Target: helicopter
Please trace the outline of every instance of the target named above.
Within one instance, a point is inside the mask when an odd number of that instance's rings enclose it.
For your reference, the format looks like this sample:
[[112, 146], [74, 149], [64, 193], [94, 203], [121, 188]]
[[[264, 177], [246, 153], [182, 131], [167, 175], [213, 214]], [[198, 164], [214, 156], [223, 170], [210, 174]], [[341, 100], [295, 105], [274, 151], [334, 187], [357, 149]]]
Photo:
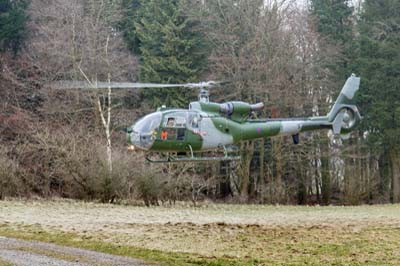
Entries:
[[[349, 134], [361, 120], [361, 116], [353, 100], [355, 94], [359, 88], [360, 78], [352, 74], [347, 80], [333, 106], [327, 115], [299, 118], [250, 119], [251, 114], [265, 108], [263, 103], [252, 104], [240, 101], [233, 101], [222, 103], [210, 102], [208, 89], [221, 84], [213, 81], [198, 83], [176, 84], [135, 83], [98, 83], [96, 88], [168, 88], [175, 87], [200, 88], [198, 100], [190, 103], [188, 109], [180, 109], [161, 107], [154, 112], [143, 117], [126, 129], [126, 137], [128, 144], [128, 149], [134, 151], [139, 150], [147, 153], [146, 160], [153, 163], [197, 162], [204, 161], [225, 161], [240, 160], [240, 156], [232, 155], [232, 149], [227, 148], [243, 141], [271, 137], [279, 135], [291, 135], [295, 145], [299, 143], [299, 134], [306, 131], [329, 129], [337, 136]], [[223, 156], [200, 156], [196, 154], [217, 150], [223, 150]], [[151, 152], [168, 155], [155, 159], [150, 156]]]

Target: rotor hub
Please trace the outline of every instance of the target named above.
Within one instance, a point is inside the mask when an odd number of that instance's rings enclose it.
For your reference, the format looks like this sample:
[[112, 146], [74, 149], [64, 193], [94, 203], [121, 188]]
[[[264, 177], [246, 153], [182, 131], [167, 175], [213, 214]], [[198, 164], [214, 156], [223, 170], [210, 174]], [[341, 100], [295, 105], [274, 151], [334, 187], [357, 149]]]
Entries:
[[208, 90], [204, 89], [200, 89], [199, 96], [198, 94], [199, 102], [208, 103], [209, 101], [209, 97], [210, 95]]

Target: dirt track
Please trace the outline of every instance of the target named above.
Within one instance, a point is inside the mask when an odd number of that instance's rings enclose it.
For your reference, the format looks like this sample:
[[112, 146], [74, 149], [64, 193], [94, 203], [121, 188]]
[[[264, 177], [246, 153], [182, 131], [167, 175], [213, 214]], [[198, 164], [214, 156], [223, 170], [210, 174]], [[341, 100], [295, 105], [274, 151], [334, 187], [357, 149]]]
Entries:
[[108, 266], [112, 266], [116, 265], [123, 266], [134, 266], [145, 265], [144, 263], [138, 260], [117, 256], [110, 255], [96, 252], [67, 247], [63, 247], [51, 244], [43, 243], [32, 241], [26, 241], [8, 238], [0, 237], [0, 261], [2, 260], [8, 264], [18, 266], [44, 266], [48, 265], [55, 266], [87, 266], [91, 265]]

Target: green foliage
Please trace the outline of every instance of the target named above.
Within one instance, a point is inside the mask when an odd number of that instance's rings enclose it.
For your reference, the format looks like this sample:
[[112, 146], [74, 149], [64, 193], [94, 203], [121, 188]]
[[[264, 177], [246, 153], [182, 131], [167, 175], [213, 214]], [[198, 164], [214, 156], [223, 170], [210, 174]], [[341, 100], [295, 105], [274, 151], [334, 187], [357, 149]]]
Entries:
[[[197, 29], [198, 22], [190, 18], [189, 14], [191, 5], [185, 0], [174, 1], [164, 0], [153, 0], [140, 2], [135, 0], [130, 2], [132, 10], [130, 14], [131, 22], [125, 22], [125, 25], [130, 25], [131, 29], [127, 31], [125, 38], [128, 42], [130, 48], [138, 53], [140, 57], [140, 80], [146, 82], [175, 83], [193, 82], [198, 81], [206, 65], [206, 57], [205, 43], [200, 32]], [[145, 91], [145, 96], [152, 101], [152, 106], [157, 106], [162, 103], [168, 105], [181, 107], [186, 106], [190, 95], [192, 95], [190, 91], [174, 90], [152, 90], [150, 89]]]
[[15, 1], [9, 0], [0, 0], [0, 51], [3, 52], [7, 50], [11, 50], [15, 54], [19, 51], [23, 43], [23, 41], [26, 36], [26, 31], [25, 24], [28, 18], [27, 13], [26, 15], [25, 11], [28, 5], [28, 2], [24, 0], [19, 0]]
[[346, 0], [311, 0], [311, 14], [317, 18], [317, 29], [320, 34], [328, 38], [331, 42], [340, 43], [345, 43], [351, 35], [352, 31], [351, 25], [352, 25], [350, 18], [352, 14], [352, 9], [349, 5], [350, 1]]
[[[357, 68], [362, 78], [361, 83], [361, 88], [358, 99], [359, 105], [364, 116], [361, 128], [368, 133], [369, 150], [379, 156], [381, 180], [380, 190], [385, 190], [384, 185], [391, 190], [391, 200], [397, 203], [400, 199], [400, 173], [398, 169], [400, 153], [400, 114], [399, 110], [400, 100], [400, 2], [392, 0], [373, 1], [367, 0], [363, 3], [363, 7], [358, 26], [359, 33], [358, 42], [358, 53]], [[391, 181], [386, 177], [391, 176]]]
[[122, 3], [124, 14], [123, 18], [121, 22], [120, 27], [123, 33], [124, 38], [127, 44], [129, 50], [136, 54], [140, 53], [139, 46], [140, 48], [140, 41], [136, 34], [136, 27], [135, 23], [141, 21], [141, 13], [139, 12], [141, 5], [141, 0], [123, 0]]
[[317, 30], [320, 34], [328, 43], [338, 47], [340, 51], [338, 61], [332, 60], [330, 64], [327, 67], [332, 70], [339, 82], [341, 82], [347, 78], [352, 71], [351, 68], [351, 63], [354, 59], [354, 45], [353, 26], [354, 28], [352, 17], [353, 9], [350, 5], [351, 1], [347, 0], [311, 0], [310, 10], [312, 15], [316, 20]]
[[381, 148], [400, 148], [400, 142], [398, 137], [400, 133], [400, 38], [400, 2], [392, 0], [374, 1], [368, 0], [364, 2], [363, 9], [359, 23], [359, 57], [357, 63], [362, 80], [359, 101], [360, 106], [364, 114], [363, 127], [371, 133], [370, 140]]

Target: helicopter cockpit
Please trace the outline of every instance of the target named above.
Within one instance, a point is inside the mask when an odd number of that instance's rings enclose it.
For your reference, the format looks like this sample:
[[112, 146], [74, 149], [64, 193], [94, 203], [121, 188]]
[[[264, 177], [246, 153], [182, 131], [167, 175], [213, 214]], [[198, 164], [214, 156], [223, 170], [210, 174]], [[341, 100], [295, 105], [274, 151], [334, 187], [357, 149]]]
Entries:
[[161, 123], [162, 117], [162, 112], [156, 112], [146, 116], [141, 119], [131, 127], [131, 130], [127, 132], [130, 136], [130, 140], [132, 144], [138, 148], [145, 150], [149, 150], [154, 143], [156, 138], [154, 133], [156, 129], [158, 129]]

